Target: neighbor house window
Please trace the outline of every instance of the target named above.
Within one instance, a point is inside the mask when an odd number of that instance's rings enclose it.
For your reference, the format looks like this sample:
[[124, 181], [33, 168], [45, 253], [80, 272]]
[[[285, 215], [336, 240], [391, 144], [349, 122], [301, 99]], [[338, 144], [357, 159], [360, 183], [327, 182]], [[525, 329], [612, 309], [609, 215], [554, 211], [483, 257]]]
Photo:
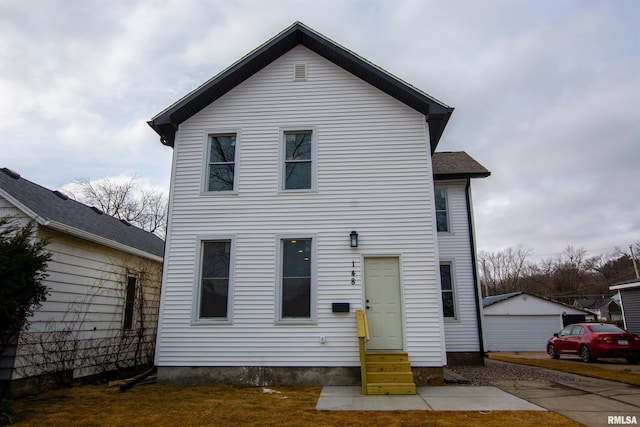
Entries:
[[436, 212], [437, 232], [446, 232], [450, 231], [449, 228], [449, 224], [447, 206], [447, 194], [446, 190], [442, 189], [435, 189], [435, 202]]
[[131, 330], [133, 325], [133, 319], [135, 304], [135, 300], [137, 281], [137, 276], [133, 275], [127, 275], [126, 289], [125, 304], [124, 311], [123, 330]]
[[209, 135], [209, 141], [208, 178], [206, 187], [208, 191], [234, 191], [235, 173], [236, 143], [236, 134], [225, 134], [223, 135]]
[[228, 319], [228, 303], [230, 279], [231, 240], [222, 240], [220, 241], [203, 241], [201, 252], [200, 298], [198, 311], [200, 319]]
[[440, 264], [440, 271], [442, 295], [443, 315], [446, 318], [456, 318], [454, 287], [452, 271], [452, 264], [448, 263]]
[[281, 256], [282, 260], [281, 271], [280, 303], [281, 311], [280, 320], [289, 319], [312, 319], [312, 239], [283, 239], [281, 242]]
[[313, 188], [313, 145], [312, 131], [307, 130], [303, 131], [284, 131], [284, 190], [307, 190]]

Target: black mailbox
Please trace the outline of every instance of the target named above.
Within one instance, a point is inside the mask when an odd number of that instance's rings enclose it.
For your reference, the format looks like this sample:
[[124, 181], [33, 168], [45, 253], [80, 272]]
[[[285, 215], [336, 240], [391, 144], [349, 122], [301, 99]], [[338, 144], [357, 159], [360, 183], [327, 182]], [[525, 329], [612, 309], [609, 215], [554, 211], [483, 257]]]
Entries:
[[337, 313], [346, 313], [350, 311], [350, 303], [344, 302], [336, 302], [332, 303], [332, 312]]

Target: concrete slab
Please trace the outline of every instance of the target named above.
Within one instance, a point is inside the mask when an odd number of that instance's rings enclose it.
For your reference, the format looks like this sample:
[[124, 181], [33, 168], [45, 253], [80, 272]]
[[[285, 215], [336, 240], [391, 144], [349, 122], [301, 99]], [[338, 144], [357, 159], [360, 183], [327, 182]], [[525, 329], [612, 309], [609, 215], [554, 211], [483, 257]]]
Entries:
[[417, 387], [417, 395], [411, 396], [393, 396], [361, 395], [361, 387], [325, 386], [322, 391], [316, 406], [316, 410], [344, 410], [377, 411], [421, 410], [456, 411], [526, 410], [535, 411], [546, 411], [546, 409], [526, 401], [494, 387], [445, 386], [441, 387]]
[[322, 390], [321, 394], [316, 406], [316, 410], [329, 410], [380, 411], [427, 410], [432, 410], [423, 399], [417, 395], [402, 396], [388, 395], [361, 395], [361, 387], [324, 386]]
[[513, 410], [546, 411], [546, 409], [529, 402], [497, 388], [493, 387], [454, 387], [418, 387], [417, 392], [433, 409], [439, 411], [482, 411]]

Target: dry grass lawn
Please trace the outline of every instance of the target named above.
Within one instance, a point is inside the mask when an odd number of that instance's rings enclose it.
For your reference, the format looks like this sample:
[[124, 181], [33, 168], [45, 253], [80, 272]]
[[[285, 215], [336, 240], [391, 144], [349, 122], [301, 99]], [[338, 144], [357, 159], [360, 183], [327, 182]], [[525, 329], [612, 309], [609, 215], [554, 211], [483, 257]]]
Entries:
[[539, 367], [549, 369], [590, 377], [620, 382], [635, 385], [640, 385], [640, 374], [628, 371], [621, 371], [609, 369], [592, 364], [580, 362], [564, 360], [542, 359], [533, 359], [505, 356], [493, 353], [488, 356], [493, 360]]
[[39, 395], [15, 401], [13, 407], [14, 413], [20, 413], [19, 426], [208, 426], [365, 426], [369, 427], [378, 426], [499, 426], [511, 425], [526, 426], [577, 426], [581, 425], [560, 415], [549, 412], [511, 411], [481, 412], [441, 412], [419, 411], [373, 412], [339, 411], [316, 411], [315, 407], [321, 391], [321, 387], [272, 387], [282, 394], [265, 394], [262, 388], [242, 388], [227, 386], [175, 386], [154, 384], [137, 386], [124, 393], [119, 393], [118, 389], [95, 385], [52, 391]]

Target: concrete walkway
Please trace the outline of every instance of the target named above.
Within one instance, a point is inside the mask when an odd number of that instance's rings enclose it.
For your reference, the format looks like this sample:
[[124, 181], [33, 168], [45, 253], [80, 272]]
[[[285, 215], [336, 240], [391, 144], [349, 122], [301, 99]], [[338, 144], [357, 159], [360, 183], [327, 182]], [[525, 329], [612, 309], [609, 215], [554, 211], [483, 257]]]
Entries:
[[499, 388], [512, 394], [549, 410], [560, 414], [590, 427], [608, 426], [614, 424], [626, 424], [637, 425], [640, 421], [640, 387], [611, 381], [576, 376], [576, 381], [547, 382], [543, 381], [507, 381], [494, 383]]
[[383, 411], [414, 410], [457, 411], [481, 411], [514, 410], [545, 411], [546, 409], [526, 401], [495, 387], [445, 386], [439, 387], [418, 387], [416, 395], [405, 396], [383, 395], [362, 395], [360, 386], [325, 386], [322, 391], [316, 406], [316, 410], [334, 410]]

